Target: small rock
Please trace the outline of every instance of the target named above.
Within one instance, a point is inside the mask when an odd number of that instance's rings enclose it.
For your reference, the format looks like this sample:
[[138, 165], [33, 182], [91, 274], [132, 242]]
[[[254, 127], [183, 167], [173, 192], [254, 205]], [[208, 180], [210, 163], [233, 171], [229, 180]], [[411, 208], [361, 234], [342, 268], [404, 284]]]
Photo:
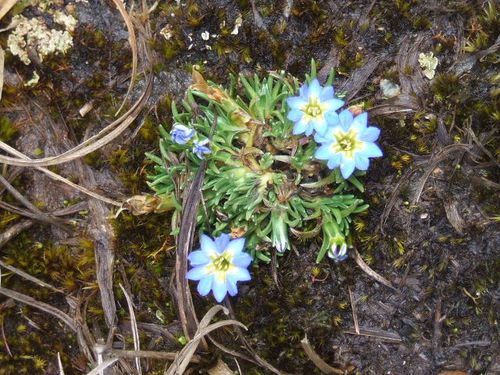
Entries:
[[387, 79], [381, 79], [380, 83], [380, 87], [382, 91], [383, 96], [388, 98], [392, 98], [397, 96], [400, 94], [401, 90], [400, 91], [400, 86], [394, 83]]

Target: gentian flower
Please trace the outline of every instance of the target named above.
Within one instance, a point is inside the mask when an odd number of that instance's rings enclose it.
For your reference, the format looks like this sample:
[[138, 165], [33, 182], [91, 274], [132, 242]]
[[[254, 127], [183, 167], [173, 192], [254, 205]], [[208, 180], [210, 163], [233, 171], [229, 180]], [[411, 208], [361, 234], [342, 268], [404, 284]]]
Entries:
[[288, 114], [288, 119], [294, 122], [293, 135], [305, 133], [306, 137], [312, 134], [313, 130], [322, 135], [327, 129], [328, 124], [334, 125], [338, 123], [338, 115], [335, 111], [344, 105], [343, 101], [335, 97], [333, 86], [322, 87], [316, 78], [309, 85], [305, 84], [300, 87], [299, 96], [289, 97], [287, 102], [291, 110]]
[[195, 141], [193, 147], [193, 153], [194, 153], [201, 159], [203, 159], [205, 154], [210, 154], [211, 152], [210, 148], [206, 146], [205, 145], [209, 143], [209, 139], [206, 139], [202, 141]]
[[355, 117], [350, 111], [346, 109], [339, 114], [339, 124], [334, 126], [329, 126], [326, 132], [322, 135], [315, 135], [315, 141], [322, 144], [315, 152], [315, 158], [322, 160], [327, 160], [327, 165], [329, 169], [334, 169], [340, 166], [341, 173], [345, 180], [350, 177], [355, 168], [363, 171], [368, 169], [369, 165], [369, 158], [382, 156], [382, 150], [374, 143], [378, 138], [380, 133], [380, 129], [371, 126], [367, 126], [367, 113], [364, 112]]
[[188, 257], [190, 263], [193, 268], [187, 273], [187, 279], [192, 280], [199, 281], [197, 289], [201, 296], [207, 296], [212, 289], [215, 298], [220, 304], [223, 300], [228, 292], [233, 297], [238, 293], [237, 284], [238, 281], [249, 281], [251, 277], [247, 269], [252, 260], [251, 256], [247, 253], [243, 251], [245, 246], [245, 238], [239, 238], [231, 241], [229, 234], [223, 234], [217, 238], [213, 239], [203, 233], [200, 238], [201, 246], [199, 250], [191, 252]]
[[187, 127], [181, 124], [175, 123], [170, 133], [171, 136], [174, 142], [178, 144], [186, 144], [195, 134], [195, 130]]
[[340, 246], [336, 243], [333, 244], [329, 250], [327, 254], [329, 258], [333, 259], [336, 263], [340, 262], [344, 260], [348, 257], [347, 249], [347, 245], [344, 241]]

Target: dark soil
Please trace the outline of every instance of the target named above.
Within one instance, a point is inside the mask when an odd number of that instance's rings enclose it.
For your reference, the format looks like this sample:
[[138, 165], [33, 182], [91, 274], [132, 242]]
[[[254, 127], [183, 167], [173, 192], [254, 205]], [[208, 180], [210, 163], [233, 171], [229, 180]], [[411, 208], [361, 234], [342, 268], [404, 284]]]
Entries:
[[[356, 218], [355, 247], [369, 267], [395, 285], [391, 290], [363, 272], [353, 257], [340, 264], [314, 262], [319, 244], [296, 241], [296, 250], [280, 258], [277, 286], [268, 265], [252, 268], [253, 278], [231, 302], [236, 317], [250, 329], [244, 334], [257, 354], [283, 372], [299, 374], [321, 373], [307, 357], [300, 343], [305, 334], [323, 361], [348, 373], [369, 374], [485, 374], [500, 374], [498, 322], [499, 308], [500, 235], [498, 229], [500, 82], [498, 67], [500, 44], [500, 5], [493, 1], [435, 1], [431, 0], [331, 1], [294, 0], [282, 1], [186, 1], [177, 6], [175, 1], [160, 1], [149, 15], [152, 37], [143, 43], [145, 18], [137, 1], [132, 14], [139, 37], [140, 67], [129, 105], [145, 90], [146, 48], [153, 50], [154, 81], [152, 94], [134, 124], [112, 143], [76, 161], [51, 167], [55, 172], [117, 201], [149, 191], [145, 178], [150, 165], [143, 152], [158, 151], [158, 124], [171, 125], [169, 103], [181, 100], [190, 80], [191, 67], [197, 63], [206, 78], [224, 84], [232, 73], [283, 69], [302, 79], [313, 57], [319, 65], [319, 77], [324, 79], [331, 68], [336, 68], [335, 90], [343, 92], [350, 105], [361, 104], [370, 111], [371, 121], [382, 129], [381, 144], [386, 156], [375, 162], [365, 178], [365, 199], [371, 206], [367, 214]], [[119, 283], [133, 296], [143, 350], [178, 351], [183, 340], [170, 281], [176, 265], [170, 214], [152, 214], [136, 217], [125, 212], [114, 218], [116, 210], [49, 179], [34, 169], [3, 166], [3, 176], [31, 202], [46, 213], [76, 206], [70, 231], [37, 221], [11, 241], [1, 243], [0, 260], [59, 288], [63, 293], [52, 292], [2, 268], [2, 287], [18, 291], [73, 315], [75, 305], [86, 305], [84, 318], [93, 336], [107, 339], [110, 311], [116, 307], [119, 347], [133, 349], [127, 304]], [[27, 66], [6, 52], [5, 83], [0, 109], [0, 138], [32, 158], [59, 154], [94, 134], [111, 122], [126, 93], [131, 69], [131, 54], [126, 26], [111, 1], [91, 0], [87, 3], [68, 1], [79, 21], [71, 53]], [[0, 374], [57, 374], [57, 352], [67, 375], [89, 372], [89, 356], [81, 350], [75, 334], [63, 323], [38, 309], [0, 295]], [[111, 297], [98, 293], [105, 270], [96, 270], [96, 257], [112, 258], [113, 286]], [[219, 357], [236, 370], [233, 358], [211, 346], [196, 369], [204, 373]], [[439, 61], [434, 79], [426, 79], [418, 63], [418, 54], [432, 51]], [[214, 337], [236, 351], [244, 352], [232, 329], [218, 331]], [[0, 230], [6, 232], [25, 218], [4, 209], [0, 213]], [[383, 97], [379, 81], [385, 78], [401, 86], [401, 95], [388, 99]], [[162, 374], [166, 361], [143, 360], [144, 374]], [[268, 370], [238, 358], [243, 374], [265, 374]], [[36, 68], [42, 79], [33, 89], [22, 86]], [[200, 317], [215, 301], [194, 297]], [[9, 192], [3, 192], [2, 201], [22, 207]], [[77, 111], [90, 101], [94, 108], [83, 118]], [[236, 35], [231, 33], [239, 15], [244, 20]], [[0, 45], [5, 49], [8, 32], [1, 32]], [[159, 32], [168, 25], [171, 36], [168, 40]], [[205, 41], [200, 35], [206, 31], [217, 36]], [[102, 306], [102, 299], [110, 298], [115, 306]], [[30, 17], [37, 13], [28, 7], [23, 14]], [[10, 23], [8, 15], [0, 24], [0, 30]], [[354, 329], [353, 307], [360, 331]]]

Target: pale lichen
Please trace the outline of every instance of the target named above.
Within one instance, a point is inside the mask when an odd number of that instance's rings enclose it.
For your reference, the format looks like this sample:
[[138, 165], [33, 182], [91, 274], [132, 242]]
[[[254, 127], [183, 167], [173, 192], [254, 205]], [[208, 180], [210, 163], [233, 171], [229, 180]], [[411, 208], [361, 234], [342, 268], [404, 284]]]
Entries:
[[433, 54], [433, 52], [430, 52], [426, 54], [424, 53], [420, 53], [418, 59], [419, 64], [423, 71], [424, 76], [430, 80], [433, 79], [435, 75], [435, 71], [438, 64], [438, 59]]
[[38, 17], [29, 19], [20, 14], [13, 17], [12, 22], [17, 24], [16, 28], [12, 31], [8, 38], [8, 48], [11, 53], [19, 58], [24, 64], [28, 65], [32, 62], [28, 51], [35, 51], [42, 62], [46, 56], [54, 54], [65, 54], [73, 45], [73, 38], [71, 34], [75, 29], [78, 21], [71, 15], [67, 15], [60, 11], [55, 11], [53, 14], [54, 22], [64, 27], [64, 30], [50, 29], [42, 17]]

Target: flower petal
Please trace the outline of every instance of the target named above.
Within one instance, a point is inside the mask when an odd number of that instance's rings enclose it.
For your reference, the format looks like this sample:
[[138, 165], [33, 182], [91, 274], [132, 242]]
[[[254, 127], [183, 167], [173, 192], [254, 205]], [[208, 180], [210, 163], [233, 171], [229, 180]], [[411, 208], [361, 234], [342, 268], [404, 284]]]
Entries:
[[377, 140], [380, 134], [380, 129], [376, 127], [372, 127], [368, 126], [358, 137], [358, 139], [365, 142], [373, 142]]
[[[326, 132], [327, 128], [327, 123], [325, 120], [323, 116], [321, 117], [319, 117], [312, 121], [311, 122], [312, 128], [318, 132], [319, 134], [323, 134]], [[307, 132], [306, 135], [308, 135]]]
[[333, 86], [327, 86], [322, 89], [320, 97], [321, 102], [324, 102], [329, 100], [333, 98], [334, 92]]
[[319, 81], [316, 78], [310, 83], [309, 88], [308, 97], [310, 98], [312, 97], [319, 98], [321, 94], [322, 89], [320, 83], [319, 85]]
[[229, 254], [234, 257], [242, 252], [245, 246], [245, 238], [239, 238], [229, 242], [225, 249], [225, 251]]
[[352, 174], [355, 168], [355, 163], [353, 159], [345, 158], [344, 157], [341, 163], [340, 162], [340, 167], [341, 173], [344, 179], [348, 179]]
[[213, 275], [208, 275], [200, 280], [197, 287], [198, 293], [203, 296], [207, 296], [212, 288], [213, 279]]
[[347, 109], [346, 109], [339, 113], [339, 117], [340, 125], [344, 131], [345, 132], [347, 133], [353, 120], [353, 116], [351, 112]]
[[201, 251], [202, 251], [206, 252], [208, 256], [217, 256], [218, 252], [217, 253], [217, 248], [214, 241], [208, 236], [204, 234], [202, 234], [200, 238]]
[[201, 266], [199, 267], [195, 267], [188, 271], [186, 275], [186, 278], [190, 280], [194, 280], [195, 281], [200, 280], [210, 274], [209, 268], [206, 266]]
[[227, 275], [226, 278], [226, 284], [228, 292], [231, 296], [233, 296], [237, 295], [238, 291], [237, 284], [237, 280], [234, 279], [231, 275]]
[[306, 100], [307, 96], [308, 98], [309, 92], [308, 85], [306, 84], [304, 84], [300, 87], [299, 92], [301, 97]]
[[338, 154], [335, 154], [329, 159], [327, 163], [327, 167], [331, 170], [335, 169], [335, 168], [339, 167], [340, 164], [342, 159], [342, 155]]
[[289, 106], [292, 110], [301, 110], [302, 107], [306, 105], [307, 105], [307, 103], [303, 98], [299, 97], [291, 97], [287, 99], [287, 102]]
[[330, 111], [329, 111], [324, 114], [325, 119], [327, 122], [329, 126], [338, 126], [340, 121], [339, 119], [339, 115], [334, 111], [332, 110]]
[[365, 142], [364, 145], [364, 150], [361, 152], [364, 156], [369, 157], [381, 157], [383, 154], [379, 146], [374, 143], [369, 142]]
[[366, 129], [367, 125], [368, 116], [367, 112], [363, 112], [354, 118], [351, 126], [359, 130], [360, 132]]
[[188, 256], [191, 266], [195, 266], [204, 265], [208, 264], [211, 260], [209, 256], [208, 256], [206, 252], [198, 250], [199, 251], [192, 251]]
[[229, 234], [225, 233], [222, 233], [220, 236], [214, 239], [215, 246], [218, 253], [223, 253], [230, 242], [231, 238]]
[[236, 267], [231, 267], [228, 273], [234, 280], [239, 281], [247, 281], [251, 280], [251, 276], [249, 272], [246, 268]]
[[243, 268], [247, 268], [250, 264], [252, 262], [252, 258], [248, 253], [242, 252], [241, 253], [235, 256], [232, 260], [232, 264], [238, 267]]
[[223, 301], [227, 293], [226, 277], [225, 273], [220, 272], [215, 275], [214, 276], [212, 286], [213, 293], [215, 298], [219, 303]]
[[288, 113], [287, 118], [292, 121], [295, 122], [299, 121], [303, 116], [304, 114], [305, 113], [301, 111], [296, 109], [293, 109]]
[[307, 122], [303, 116], [302, 119], [296, 123], [293, 129], [293, 135], [298, 135], [303, 133], [307, 130], [308, 126], [308, 120]]
[[314, 156], [316, 159], [323, 160], [327, 160], [332, 157], [332, 152], [331, 143], [326, 143], [328, 144], [324, 144], [317, 149]]
[[355, 166], [357, 169], [365, 171], [366, 170], [369, 168], [369, 159], [363, 155], [359, 153], [358, 153], [354, 155]]
[[335, 111], [340, 108], [344, 105], [344, 101], [335, 98], [333, 99], [327, 100], [321, 103], [327, 107], [327, 110]]

